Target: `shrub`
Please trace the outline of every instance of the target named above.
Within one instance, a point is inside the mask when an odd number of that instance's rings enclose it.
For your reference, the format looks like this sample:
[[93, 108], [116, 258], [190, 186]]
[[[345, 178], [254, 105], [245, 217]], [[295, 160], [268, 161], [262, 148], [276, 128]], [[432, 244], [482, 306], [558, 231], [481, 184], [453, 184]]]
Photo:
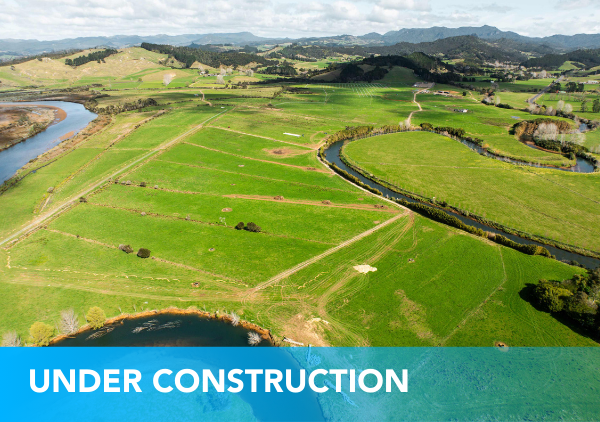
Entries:
[[243, 230], [245, 226], [246, 225], [242, 222], [239, 222], [235, 227], [236, 230]]
[[82, 203], [87, 203], [87, 199], [86, 198], [82, 196], [82, 197], [79, 198], [79, 202]]
[[138, 251], [137, 256], [145, 259], [150, 257], [151, 255], [151, 251], [147, 249], [143, 248], [140, 248]]
[[431, 123], [421, 123], [420, 126], [423, 130], [429, 131], [433, 131], [433, 125], [429, 124]]
[[64, 334], [72, 334], [76, 332], [79, 328], [79, 323], [77, 314], [75, 313], [73, 309], [69, 309], [61, 312], [61, 319], [59, 325], [60, 331]]
[[1, 346], [0, 347], [20, 347], [21, 345], [21, 340], [16, 331], [10, 331], [3, 334]]
[[249, 222], [245, 230], [256, 233], [261, 232], [261, 227], [252, 222]]
[[134, 252], [131, 246], [131, 245], [120, 244], [118, 248], [120, 250], [128, 254], [132, 253]]
[[86, 316], [87, 321], [93, 329], [98, 329], [103, 327], [105, 322], [106, 318], [105, 312], [99, 307], [95, 306], [95, 307], [90, 308]]
[[535, 289], [535, 295], [539, 304], [547, 311], [552, 312], [559, 312], [563, 310], [565, 305], [565, 299], [572, 295], [572, 293], [566, 289], [557, 286], [545, 280], [540, 280]]
[[54, 328], [47, 324], [40, 322], [35, 322], [30, 329], [30, 339], [33, 344], [37, 346], [47, 346], [52, 338], [54, 334]]
[[257, 333], [253, 331], [252, 331], [248, 333], [248, 341], [249, 345], [254, 346], [258, 345], [262, 340], [261, 336]]
[[147, 183], [142, 181], [140, 184], [140, 187], [146, 187], [147, 185], [145, 184]]

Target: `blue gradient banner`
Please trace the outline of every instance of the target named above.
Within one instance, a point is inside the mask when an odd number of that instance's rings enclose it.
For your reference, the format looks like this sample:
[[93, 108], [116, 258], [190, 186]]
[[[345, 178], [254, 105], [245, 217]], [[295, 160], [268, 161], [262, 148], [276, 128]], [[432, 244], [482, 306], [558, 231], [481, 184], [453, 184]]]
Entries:
[[[588, 421], [600, 419], [600, 349], [590, 348], [246, 348], [2, 348], [0, 354], [2, 364], [0, 395], [3, 403], [3, 420], [42, 419], [49, 421], [133, 421], [152, 420], [255, 421], [418, 421], [525, 420]], [[305, 385], [301, 392], [288, 392], [287, 382], [297, 390], [301, 385], [301, 370], [305, 371]], [[125, 388], [126, 370], [128, 379], [135, 381], [134, 371], [139, 371], [138, 392], [131, 382]], [[99, 384], [94, 392], [82, 392], [82, 387], [93, 388], [96, 380], [92, 372], [98, 374]], [[156, 373], [165, 369], [158, 377], [158, 387], [171, 392], [158, 392], [154, 381]], [[218, 391], [220, 370], [224, 371], [223, 392]], [[385, 375], [387, 370], [393, 370], [398, 378], [394, 380]], [[44, 370], [50, 370], [45, 391]], [[205, 378], [203, 370], [209, 370], [214, 378]], [[313, 373], [312, 385], [321, 392], [313, 391], [308, 381]], [[267, 369], [269, 379], [277, 384], [281, 391], [272, 382], [266, 387]], [[83, 385], [80, 377], [83, 370], [87, 370]], [[232, 382], [227, 376], [231, 373], [237, 374]], [[61, 370], [62, 377], [54, 373], [55, 368]], [[256, 392], [251, 391], [254, 376]], [[32, 382], [31, 370], [36, 371]]]

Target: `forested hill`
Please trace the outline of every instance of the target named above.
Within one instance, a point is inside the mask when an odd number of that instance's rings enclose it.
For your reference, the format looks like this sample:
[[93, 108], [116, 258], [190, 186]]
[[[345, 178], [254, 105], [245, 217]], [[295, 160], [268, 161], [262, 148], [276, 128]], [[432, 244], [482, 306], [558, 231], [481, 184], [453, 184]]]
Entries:
[[418, 52], [433, 56], [442, 57], [448, 59], [463, 59], [481, 62], [497, 61], [519, 63], [528, 58], [523, 52], [529, 52], [537, 54], [545, 54], [555, 52], [548, 46], [527, 44], [512, 40], [485, 41], [473, 35], [469, 35], [441, 39], [436, 41], [416, 43], [403, 42], [389, 46], [365, 46], [343, 47], [321, 46], [301, 46], [296, 44], [286, 47], [271, 56], [292, 59], [320, 59], [341, 54], [355, 55], [366, 57], [373, 55], [406, 55]]
[[533, 58], [521, 63], [527, 67], [537, 67], [550, 70], [559, 68], [561, 66], [567, 61], [571, 61], [580, 63], [584, 65], [588, 68], [595, 67], [600, 65], [600, 49], [596, 49], [592, 50], [578, 50], [564, 54], [549, 54], [539, 58]]
[[163, 45], [147, 43], [142, 43], [141, 47], [147, 50], [169, 55], [185, 65], [187, 69], [196, 61], [211, 67], [230, 66], [246, 66], [251, 63], [257, 63], [265, 66], [278, 64], [276, 62], [257, 55], [238, 52], [217, 52], [188, 47], [176, 47], [168, 45]]
[[522, 52], [513, 48], [501, 47], [501, 42], [497, 45], [493, 43], [485, 41], [473, 35], [467, 35], [441, 39], [433, 42], [424, 42], [415, 44], [404, 42], [391, 46], [373, 47], [368, 49], [371, 53], [385, 55], [404, 55], [416, 52], [421, 52], [430, 55], [441, 55], [447, 58], [455, 59], [459, 58], [483, 61], [505, 61], [518, 62], [523, 61], [526, 57]]

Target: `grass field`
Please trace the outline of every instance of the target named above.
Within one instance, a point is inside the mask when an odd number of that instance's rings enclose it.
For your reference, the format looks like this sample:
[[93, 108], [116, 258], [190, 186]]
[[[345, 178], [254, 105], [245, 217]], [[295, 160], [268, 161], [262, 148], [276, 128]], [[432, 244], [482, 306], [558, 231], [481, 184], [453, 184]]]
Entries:
[[580, 174], [547, 169], [515, 166], [481, 156], [456, 141], [437, 134], [414, 132], [401, 134], [387, 135], [354, 142], [345, 147], [344, 154], [369, 172], [411, 191], [441, 200], [517, 229], [595, 250], [600, 250], [596, 223], [600, 210], [599, 203], [595, 200], [600, 194], [598, 174]]
[[[348, 126], [397, 124], [419, 109], [413, 101], [415, 76], [407, 69], [395, 68], [381, 81], [374, 83], [292, 85], [293, 91], [270, 85], [238, 89], [219, 89], [207, 78], [198, 78], [197, 69], [168, 69], [158, 63], [165, 58], [134, 47], [109, 58], [117, 70], [112, 74], [93, 62], [87, 75], [71, 74], [56, 63], [23, 63], [14, 74], [15, 85], [35, 81], [56, 86], [97, 81], [109, 96], [98, 99], [99, 108], [153, 97], [160, 106], [112, 116], [98, 132], [79, 139], [47, 163], [43, 158], [30, 165], [37, 170], [0, 195], [0, 242], [32, 223], [34, 231], [0, 247], [0, 333], [15, 329], [25, 340], [31, 323], [41, 320], [55, 326], [61, 311], [72, 307], [82, 316], [90, 306], [101, 306], [109, 316], [174, 306], [238, 313], [244, 319], [305, 344], [347, 346], [493, 346], [497, 340], [512, 346], [588, 346], [597, 344], [534, 308], [521, 297], [524, 288], [540, 279], [563, 280], [583, 271], [550, 259], [527, 256], [429, 220], [351, 185], [317, 160], [317, 150], [327, 136]], [[411, 133], [373, 138], [348, 144], [345, 153], [375, 173], [410, 190], [428, 194], [520, 229], [597, 249], [598, 181], [596, 176], [526, 169], [481, 157], [454, 141], [436, 135]], [[562, 158], [525, 147], [508, 134], [508, 127], [528, 114], [485, 106], [472, 96], [453, 98], [418, 94], [423, 111], [413, 114], [412, 122], [461, 127], [505, 153], [546, 162], [563, 162]], [[150, 260], [118, 250], [120, 243], [153, 251]], [[239, 222], [259, 224], [261, 233], [234, 229]], [[56, 66], [58, 74], [44, 79], [41, 65]], [[353, 267], [367, 264], [378, 269], [364, 275]], [[166, 71], [176, 75], [167, 89], [161, 82]], [[509, 101], [519, 102], [528, 94], [516, 93]], [[466, 107], [471, 113], [458, 115], [453, 108]]]

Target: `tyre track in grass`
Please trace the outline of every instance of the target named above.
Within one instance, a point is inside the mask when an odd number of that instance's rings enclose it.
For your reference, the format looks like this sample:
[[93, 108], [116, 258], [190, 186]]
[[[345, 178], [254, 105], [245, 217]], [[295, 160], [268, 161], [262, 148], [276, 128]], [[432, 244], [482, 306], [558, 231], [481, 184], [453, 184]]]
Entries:
[[272, 285], [283, 279], [288, 277], [309, 266], [338, 251], [357, 242], [362, 239], [391, 224], [399, 219], [408, 215], [406, 212], [397, 215], [386, 221], [340, 244], [293, 267], [285, 271], [258, 285], [249, 291], [247, 295], [251, 295]]

